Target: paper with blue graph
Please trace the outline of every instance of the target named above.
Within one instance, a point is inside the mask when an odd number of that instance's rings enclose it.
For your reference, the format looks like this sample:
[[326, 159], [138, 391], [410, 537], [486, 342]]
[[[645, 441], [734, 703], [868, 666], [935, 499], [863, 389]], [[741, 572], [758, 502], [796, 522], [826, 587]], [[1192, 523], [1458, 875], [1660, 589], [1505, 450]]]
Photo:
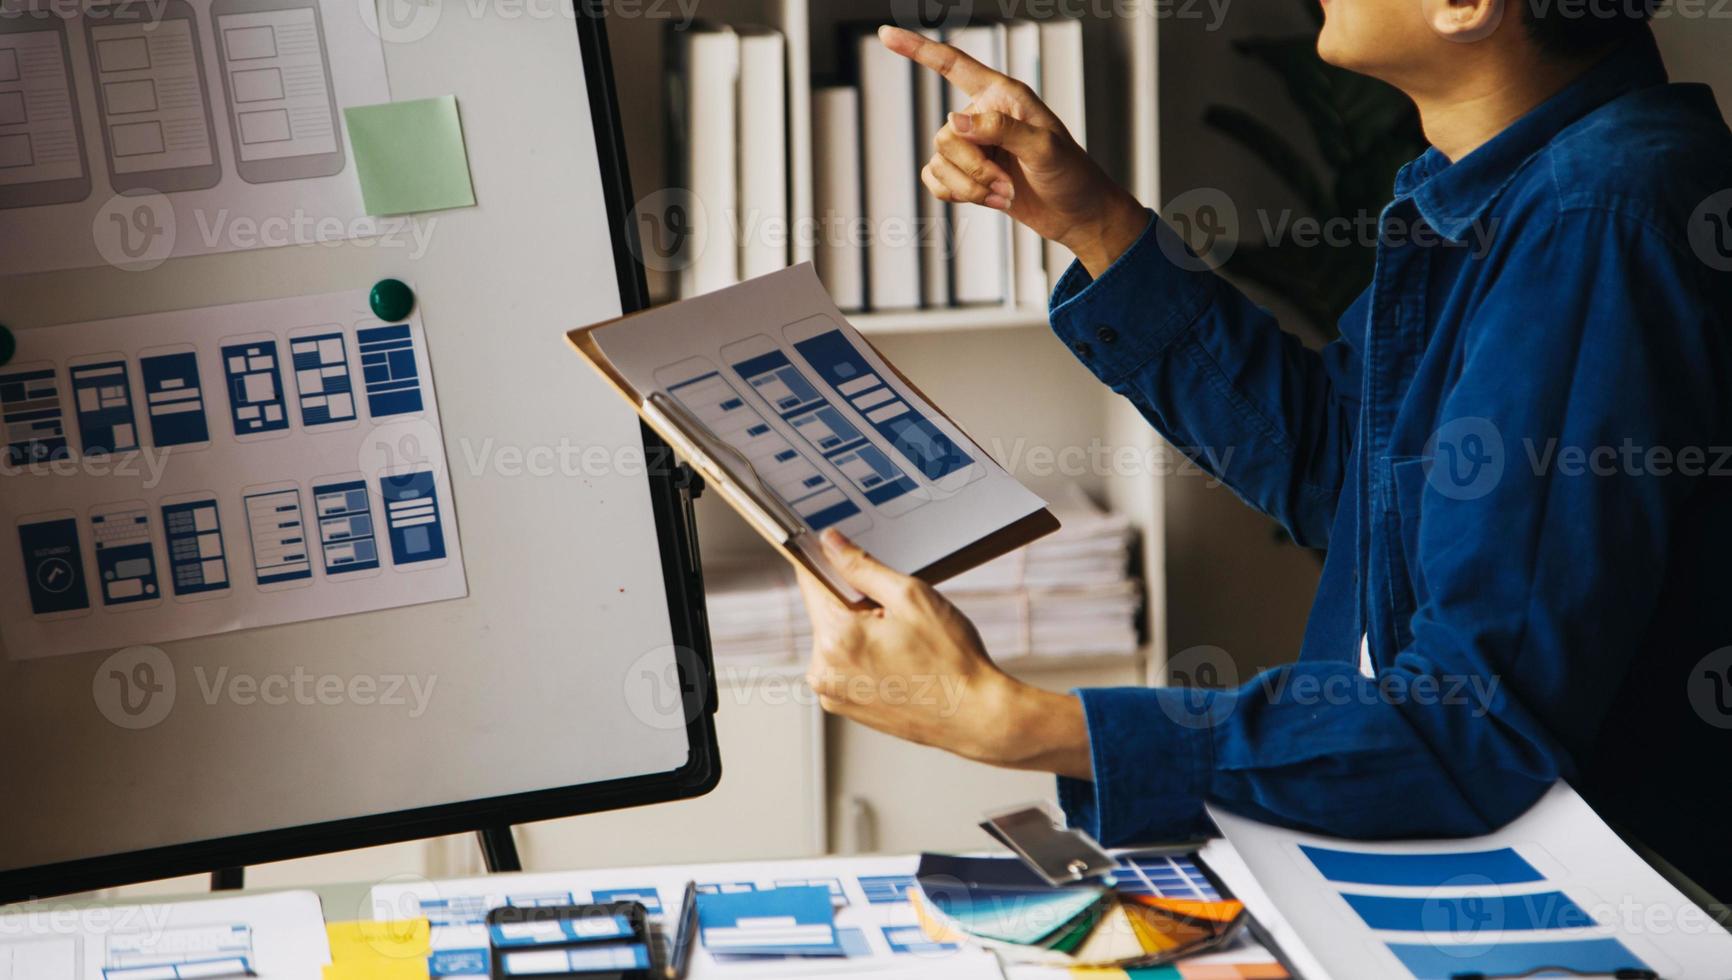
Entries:
[[935, 583], [1013, 550], [1059, 527], [1040, 497], [1022, 485], [898, 372], [845, 319], [808, 263], [697, 297], [573, 332], [569, 340], [753, 527], [791, 560], [804, 566], [846, 601], [859, 604], [863, 598], [828, 568], [817, 534], [832, 528], [849, 536], [889, 566]]
[[[1477, 839], [1382, 843], [1349, 842], [1270, 827], [1211, 807], [1211, 814], [1256, 881], [1240, 892], [1254, 914], [1292, 928], [1281, 944], [1299, 966], [1330, 977], [1444, 980], [1463, 974], [1503, 977], [1534, 975], [1609, 975], [1621, 971], [1676, 980], [1718, 980], [1732, 963], [1732, 936], [1632, 851], [1568, 785], [1559, 782], [1530, 811], [1499, 832]], [[1216, 866], [1231, 887], [1240, 890], [1229, 869]]]
[[468, 592], [426, 338], [418, 312], [400, 324], [375, 320], [362, 290], [21, 331], [17, 358], [0, 371], [0, 641], [8, 658], [27, 659], [150, 644], [460, 598]]

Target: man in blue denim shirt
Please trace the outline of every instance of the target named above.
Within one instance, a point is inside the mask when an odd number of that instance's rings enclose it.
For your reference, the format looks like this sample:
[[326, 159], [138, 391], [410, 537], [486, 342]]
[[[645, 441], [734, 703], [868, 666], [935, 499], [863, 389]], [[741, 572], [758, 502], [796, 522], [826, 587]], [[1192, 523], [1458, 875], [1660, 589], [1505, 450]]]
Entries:
[[[1329, 0], [1320, 50], [1330, 61], [1386, 79], [1416, 99], [1433, 148], [1402, 171], [1382, 220], [1375, 279], [1341, 322], [1341, 341], [1313, 353], [1196, 260], [1174, 233], [1099, 173], [1028, 90], [907, 31], [886, 30], [885, 43], [963, 86], [975, 103], [948, 123], [924, 179], [937, 196], [1003, 210], [1078, 254], [1053, 296], [1052, 326], [1080, 360], [1249, 503], [1280, 521], [1302, 545], [1327, 550], [1326, 568], [1297, 661], [1230, 691], [1119, 689], [1056, 695], [1018, 683], [993, 668], [971, 626], [940, 596], [831, 535], [831, 556], [883, 610], [855, 615], [807, 583], [817, 634], [811, 676], [828, 709], [903, 737], [995, 764], [1056, 772], [1068, 815], [1108, 843], [1188, 836], [1206, 830], [1205, 801], [1282, 825], [1362, 838], [1484, 834], [1515, 818], [1559, 778], [1572, 781], [1606, 817], [1724, 898], [1732, 895], [1732, 462], [1732, 232], [1732, 137], [1707, 89], [1669, 85], [1643, 10], [1570, 20], [1556, 3], [1505, 16], [1500, 0]], [[957, 714], [873, 698], [871, 680], [936, 671], [966, 678], [971, 701]]]

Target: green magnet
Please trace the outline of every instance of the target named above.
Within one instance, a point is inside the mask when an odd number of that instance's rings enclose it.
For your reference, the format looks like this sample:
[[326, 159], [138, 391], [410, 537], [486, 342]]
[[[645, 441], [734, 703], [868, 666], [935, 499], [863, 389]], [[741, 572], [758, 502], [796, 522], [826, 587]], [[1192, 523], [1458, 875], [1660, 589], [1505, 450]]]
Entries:
[[411, 288], [406, 284], [396, 279], [383, 279], [373, 287], [370, 296], [370, 305], [375, 315], [382, 320], [395, 323], [405, 321], [415, 307], [415, 295]]
[[0, 323], [0, 366], [4, 366], [11, 361], [16, 351], [16, 341], [10, 330]]

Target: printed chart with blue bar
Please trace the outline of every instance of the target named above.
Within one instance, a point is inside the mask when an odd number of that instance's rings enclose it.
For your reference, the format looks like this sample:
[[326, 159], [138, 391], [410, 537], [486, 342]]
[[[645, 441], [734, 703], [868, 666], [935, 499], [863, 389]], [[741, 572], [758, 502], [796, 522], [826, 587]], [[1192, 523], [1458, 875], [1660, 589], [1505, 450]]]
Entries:
[[298, 488], [281, 486], [244, 495], [243, 505], [254, 558], [255, 577], [259, 586], [282, 586], [311, 579], [313, 574], [309, 540]]
[[407, 324], [360, 329], [357, 336], [369, 413], [374, 419], [422, 412], [424, 406], [420, 385], [420, 372], [416, 362], [413, 334]]
[[447, 554], [434, 475], [430, 470], [382, 477], [380, 481], [381, 496], [384, 503], [393, 564], [399, 566], [421, 564], [443, 560]]
[[[1521, 975], [1549, 969], [1609, 973], [1621, 970], [1647, 970], [1649, 965], [1615, 938], [1582, 936], [1599, 925], [1591, 915], [1560, 890], [1543, 888], [1547, 877], [1512, 846], [1441, 853], [1379, 853], [1303, 844], [1298, 849], [1368, 929], [1380, 934], [1423, 934], [1427, 942], [1403, 942], [1393, 935], [1385, 935], [1386, 946], [1417, 980], [1444, 980], [1465, 972], [1494, 976]], [[1367, 887], [1412, 890], [1404, 894], [1362, 891]]]
[[273, 339], [241, 341], [222, 348], [222, 354], [229, 394], [233, 430], [237, 438], [287, 430], [289, 424], [277, 342]]
[[196, 597], [229, 589], [231, 585], [219, 505], [213, 496], [166, 504], [161, 508], [172, 585], [175, 595], [181, 597]]
[[91, 608], [76, 517], [68, 515], [30, 521], [19, 525], [18, 534], [31, 610], [35, 616], [58, 616], [75, 614]]
[[293, 337], [290, 341], [290, 355], [303, 425], [309, 428], [356, 421], [358, 412], [345, 339], [339, 328], [331, 329]]
[[257, 960], [252, 926], [242, 923], [179, 927], [135, 934], [112, 935], [107, 938], [102, 974], [105, 980], [194, 980], [204, 978], [254, 976]]
[[1230, 860], [1210, 861], [1228, 887], [1245, 894], [1248, 911], [1280, 940], [1292, 969], [1300, 975], [1452, 980], [1459, 977], [1589, 976], [1721, 980], [1732, 962], [1732, 934], [1626, 843], [1570, 785], [1559, 780], [1524, 812], [1495, 830], [1474, 838], [1369, 841], [1347, 840], [1276, 826], [1211, 805], [1207, 813], [1226, 838], [1201, 852], [1209, 860], [1212, 848], [1230, 849]]
[[375, 523], [366, 482], [358, 478], [313, 486], [312, 493], [325, 574], [335, 576], [380, 569], [380, 558]]
[[97, 577], [104, 604], [111, 606], [123, 606], [155, 601], [161, 598], [155, 553], [151, 532], [150, 510], [143, 501], [105, 507], [93, 513], [90, 520], [96, 563]]
[[8, 466], [19, 467], [69, 458], [70, 454], [63, 411], [60, 400], [55, 370], [51, 365], [26, 368], [15, 365], [11, 370], [0, 370], [0, 431], [4, 432], [5, 456]]
[[151, 428], [152, 441], [159, 448], [196, 445], [210, 442], [210, 434], [197, 354], [192, 349], [142, 356], [139, 363], [143, 386], [145, 411]]
[[68, 372], [80, 434], [82, 451], [86, 456], [98, 456], [140, 449], [138, 428], [134, 412], [127, 362], [122, 356], [71, 366]]

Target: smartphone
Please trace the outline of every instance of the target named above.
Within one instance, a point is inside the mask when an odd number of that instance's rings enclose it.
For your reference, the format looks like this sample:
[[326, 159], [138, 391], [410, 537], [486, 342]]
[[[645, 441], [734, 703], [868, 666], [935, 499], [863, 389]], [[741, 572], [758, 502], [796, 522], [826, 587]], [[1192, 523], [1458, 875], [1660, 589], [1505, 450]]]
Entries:
[[173, 193], [208, 189], [220, 183], [223, 176], [195, 12], [187, 0], [161, 0], [157, 3], [117, 5], [89, 20], [86, 33], [111, 181], [116, 193], [141, 192]]
[[317, 0], [214, 0], [211, 10], [226, 101], [226, 113], [237, 156], [237, 172], [246, 183], [259, 184], [333, 176], [345, 170], [346, 162], [329, 54]]
[[0, 209], [24, 208], [81, 202], [92, 194], [92, 186], [78, 98], [75, 93], [66, 18], [58, 16], [0, 16]]
[[556, 978], [579, 977], [589, 980], [648, 980], [658, 974], [657, 958], [644, 906], [636, 901], [585, 905], [535, 906], [509, 906], [490, 910], [487, 919], [490, 954], [490, 976], [495, 980], [511, 978]]

